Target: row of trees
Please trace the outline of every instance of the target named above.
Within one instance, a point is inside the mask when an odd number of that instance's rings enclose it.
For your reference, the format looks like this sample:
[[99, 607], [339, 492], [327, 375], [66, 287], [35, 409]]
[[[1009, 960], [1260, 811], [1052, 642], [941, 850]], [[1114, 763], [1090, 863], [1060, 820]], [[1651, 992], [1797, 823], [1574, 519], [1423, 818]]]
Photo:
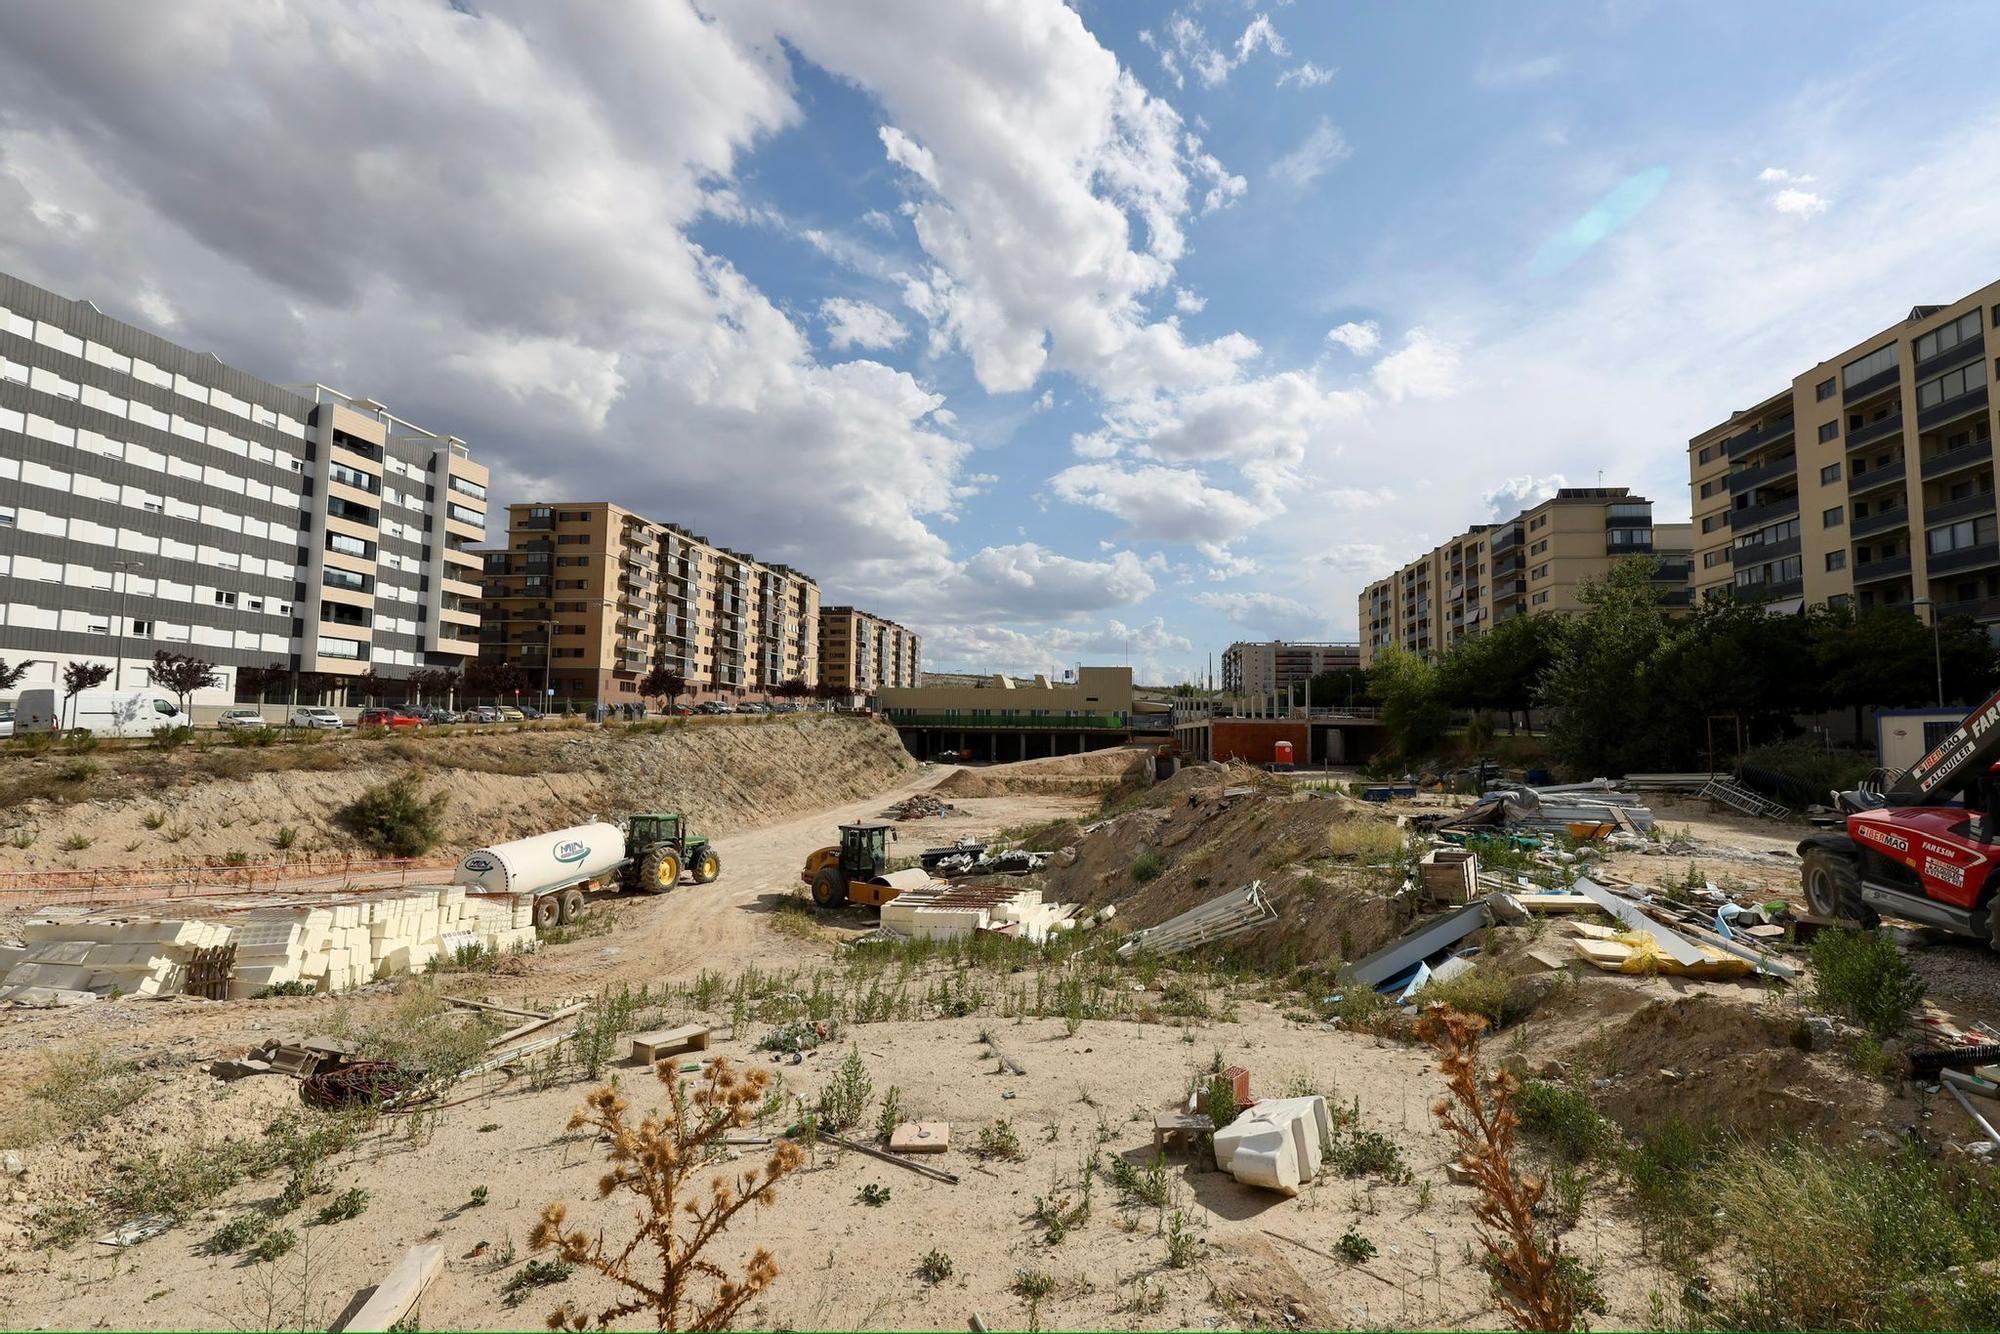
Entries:
[[[387, 678], [371, 670], [354, 676], [309, 672], [294, 673], [281, 666], [239, 669], [239, 695], [260, 700], [274, 692], [289, 693], [295, 677], [299, 699], [316, 699], [343, 689], [358, 693], [370, 704], [390, 700], [414, 703], [439, 703], [454, 697], [470, 700], [503, 699], [539, 692], [542, 676], [510, 663], [475, 661], [460, 669], [424, 669], [401, 678]], [[657, 665], [638, 680], [640, 698], [669, 704], [702, 684]], [[839, 687], [809, 684], [799, 678], [772, 687], [767, 693], [786, 700], [845, 698], [851, 693]]]
[[1557, 757], [1579, 772], [1611, 773], [1697, 768], [1708, 761], [1712, 724], [1718, 747], [1735, 748], [1739, 724], [1746, 746], [1784, 739], [1797, 733], [1796, 717], [1852, 708], [1858, 729], [1863, 708], [1929, 706], [1942, 699], [1965, 705], [1990, 693], [2000, 675], [1993, 642], [1969, 619], [1947, 618], [1934, 631], [1905, 610], [1813, 607], [1795, 615], [1772, 615], [1758, 605], [1723, 599], [1703, 602], [1684, 618], [1670, 618], [1659, 607], [1651, 560], [1633, 558], [1578, 591], [1585, 610], [1572, 616], [1536, 615], [1509, 619], [1430, 662], [1394, 647], [1377, 656], [1368, 674], [1368, 692], [1401, 754], [1418, 757], [1438, 747], [1453, 709], [1506, 714], [1510, 726], [1531, 709], [1550, 709], [1549, 739]]

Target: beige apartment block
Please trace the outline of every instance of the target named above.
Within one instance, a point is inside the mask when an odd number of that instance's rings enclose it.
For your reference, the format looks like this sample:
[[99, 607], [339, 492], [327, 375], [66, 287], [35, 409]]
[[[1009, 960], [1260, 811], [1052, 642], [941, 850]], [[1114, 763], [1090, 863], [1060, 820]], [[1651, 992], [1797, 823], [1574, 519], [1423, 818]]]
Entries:
[[1233, 642], [1222, 654], [1221, 692], [1231, 695], [1261, 695], [1294, 689], [1320, 673], [1355, 668], [1360, 664], [1360, 646], [1355, 643], [1296, 641]]
[[606, 501], [512, 504], [507, 549], [486, 553], [482, 659], [508, 662], [522, 670], [537, 690], [545, 674], [555, 702], [640, 703], [640, 682], [655, 666], [680, 675], [688, 682], [683, 701], [767, 697], [784, 682], [817, 679], [818, 585], [796, 570], [719, 546], [672, 523], [661, 523]]
[[1688, 448], [1695, 528], [1696, 596], [1730, 594], [1784, 611], [1817, 604], [1912, 608], [2000, 623], [2000, 538], [1995, 531], [1993, 419], [1984, 331], [2000, 319], [2000, 282], [1945, 305], [1917, 305], [1899, 322], [1796, 375], [1789, 386], [1691, 439]]
[[1366, 668], [1377, 654], [1393, 644], [1427, 658], [1506, 620], [1529, 613], [1571, 613], [1583, 607], [1578, 594], [1583, 583], [1603, 578], [1618, 561], [1635, 556], [1657, 557], [1661, 566], [1655, 578], [1663, 605], [1676, 612], [1689, 606], [1693, 525], [1654, 525], [1651, 502], [1622, 487], [1566, 488], [1503, 523], [1474, 526], [1366, 588], [1360, 593], [1361, 665]]
[[828, 606], [819, 611], [819, 681], [858, 696], [871, 695], [883, 689], [912, 688], [921, 685], [921, 636], [897, 623], [850, 606]]

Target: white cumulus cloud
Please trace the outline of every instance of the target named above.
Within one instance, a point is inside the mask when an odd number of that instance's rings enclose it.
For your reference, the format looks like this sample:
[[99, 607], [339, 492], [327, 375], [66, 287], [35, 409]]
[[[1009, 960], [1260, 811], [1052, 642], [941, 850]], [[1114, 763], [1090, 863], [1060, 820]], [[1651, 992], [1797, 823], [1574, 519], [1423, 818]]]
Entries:
[[852, 347], [874, 350], [889, 348], [908, 338], [908, 329], [888, 311], [869, 302], [845, 298], [829, 298], [821, 302], [820, 316], [827, 328], [830, 345], [837, 350]]
[[1381, 336], [1379, 323], [1372, 321], [1346, 322], [1328, 331], [1326, 340], [1362, 357], [1372, 354], [1380, 348]]
[[1377, 361], [1370, 374], [1376, 387], [1388, 400], [1438, 398], [1451, 394], [1457, 387], [1460, 358], [1460, 348], [1422, 327], [1408, 329], [1401, 347]]

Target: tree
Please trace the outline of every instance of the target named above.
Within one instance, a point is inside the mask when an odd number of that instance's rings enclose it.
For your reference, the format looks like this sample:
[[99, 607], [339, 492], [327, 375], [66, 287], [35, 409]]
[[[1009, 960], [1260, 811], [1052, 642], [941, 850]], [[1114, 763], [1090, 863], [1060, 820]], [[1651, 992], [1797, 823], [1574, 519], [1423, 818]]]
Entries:
[[337, 674], [313, 671], [303, 671], [298, 674], [297, 685], [298, 700], [320, 701], [330, 692], [343, 686], [347, 678]]
[[1406, 759], [1416, 758], [1434, 749], [1445, 734], [1450, 712], [1439, 690], [1436, 669], [1424, 659], [1399, 647], [1388, 647], [1376, 657], [1370, 669], [1371, 690], [1381, 702], [1382, 722], [1399, 754]]
[[99, 686], [111, 676], [111, 669], [108, 664], [73, 660], [65, 665], [62, 674], [65, 712], [69, 711], [70, 703], [79, 692]]
[[1551, 724], [1550, 739], [1558, 755], [1573, 768], [1584, 773], [1614, 774], [1646, 769], [1652, 761], [1637, 722], [1643, 715], [1641, 671], [1670, 634], [1651, 579], [1658, 562], [1636, 557], [1616, 564], [1602, 580], [1584, 582], [1577, 593], [1586, 610], [1558, 621], [1551, 662], [1541, 681], [1540, 702], [1560, 711]]
[[1996, 677], [1994, 649], [1979, 626], [1965, 618], [1944, 618], [1935, 631], [1907, 611], [1896, 608], [1880, 608], [1858, 613], [1845, 608], [1822, 614], [1813, 646], [1814, 671], [1825, 686], [1828, 706], [1853, 708], [1858, 731], [1861, 710], [1866, 707], [1909, 707], [1935, 704], [1938, 696], [1938, 663], [1942, 662], [1944, 700], [1969, 705], [1991, 693]]
[[367, 705], [377, 704], [389, 685], [388, 681], [371, 667], [363, 672], [349, 679], [350, 688], [360, 690]]
[[1439, 686], [1450, 705], [1476, 711], [1489, 710], [1506, 713], [1510, 733], [1516, 731], [1517, 717], [1527, 714], [1534, 702], [1536, 688], [1552, 658], [1557, 631], [1555, 618], [1542, 614], [1518, 616], [1494, 625], [1484, 633], [1458, 641], [1439, 664]]
[[1308, 689], [1310, 706], [1316, 708], [1328, 708], [1375, 703], [1370, 687], [1368, 671], [1357, 668], [1324, 670], [1310, 678]]
[[219, 679], [214, 664], [191, 656], [181, 655], [163, 649], [156, 652], [149, 676], [153, 684], [176, 695], [182, 714], [188, 714], [190, 697], [197, 691], [215, 685]]
[[0, 692], [12, 691], [27, 674], [30, 663], [26, 662], [11, 667], [4, 659], [0, 659]]
[[638, 689], [642, 699], [660, 699], [664, 701], [676, 701], [687, 688], [687, 681], [684, 675], [656, 664], [639, 680]]

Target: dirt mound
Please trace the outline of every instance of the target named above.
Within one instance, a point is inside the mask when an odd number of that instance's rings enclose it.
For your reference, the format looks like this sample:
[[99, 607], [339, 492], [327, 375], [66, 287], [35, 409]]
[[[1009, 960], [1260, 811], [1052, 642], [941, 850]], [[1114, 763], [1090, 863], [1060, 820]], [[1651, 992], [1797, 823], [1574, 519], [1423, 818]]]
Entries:
[[1784, 1010], [1724, 996], [1695, 995], [1647, 1003], [1578, 1054], [1596, 1077], [1610, 1081], [1597, 1095], [1600, 1107], [1627, 1128], [1644, 1128], [1672, 1115], [1766, 1138], [1774, 1128], [1837, 1133], [1842, 1126], [1877, 1124], [1887, 1101], [1887, 1090], [1831, 1056], [1813, 1056], [1792, 1045], [1796, 1016]]
[[1185, 770], [1152, 789], [1146, 805], [1082, 829], [1072, 852], [1059, 855], [1048, 874], [1046, 897], [1092, 906], [1116, 905], [1122, 930], [1151, 926], [1260, 878], [1280, 921], [1237, 940], [1236, 949], [1259, 962], [1271, 965], [1324, 964], [1361, 957], [1394, 937], [1403, 924], [1404, 911], [1394, 901], [1395, 875], [1367, 859], [1337, 856], [1327, 834], [1333, 825], [1359, 819], [1380, 820], [1371, 812], [1357, 814], [1327, 801], [1298, 795], [1286, 782], [1244, 770], [1212, 766]]
[[[74, 868], [199, 861], [239, 854], [253, 861], [274, 860], [281, 845], [299, 853], [337, 853], [357, 847], [335, 817], [363, 791], [415, 766], [425, 773], [428, 788], [447, 794], [440, 855], [641, 808], [687, 811], [697, 832], [723, 834], [868, 795], [892, 786], [916, 769], [892, 727], [860, 718], [785, 717], [757, 723], [699, 723], [660, 730], [585, 728], [473, 736], [438, 735], [386, 740], [338, 739], [318, 745], [252, 749], [223, 745], [181, 752], [101, 751], [89, 758], [94, 771], [64, 801], [39, 796], [5, 805], [0, 822], [18, 838], [0, 843], [0, 869]], [[59, 755], [16, 762], [56, 768], [75, 761]]]
[[1040, 793], [1067, 794], [1101, 792], [1142, 773], [1151, 760], [1154, 746], [1118, 746], [1098, 751], [962, 770], [947, 777], [935, 789], [939, 794], [960, 797], [981, 797]]

